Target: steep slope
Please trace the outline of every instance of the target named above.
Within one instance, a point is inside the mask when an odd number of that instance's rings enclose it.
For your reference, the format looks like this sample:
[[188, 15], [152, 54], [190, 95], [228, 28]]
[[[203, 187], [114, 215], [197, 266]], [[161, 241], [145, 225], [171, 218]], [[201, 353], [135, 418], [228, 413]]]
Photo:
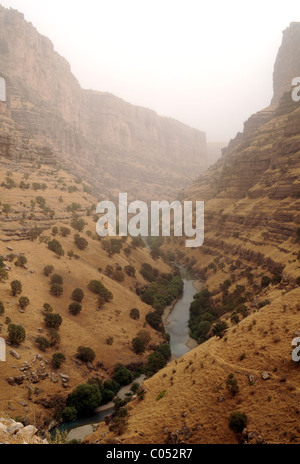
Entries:
[[[162, 251], [175, 253], [176, 258], [205, 281], [205, 289], [209, 291], [208, 304], [201, 307], [203, 318], [193, 323], [193, 334], [202, 344], [145, 382], [146, 394], [144, 400], [137, 399], [128, 404], [128, 427], [119, 438], [106, 425], [100, 425], [95, 434], [87, 438], [87, 442], [156, 443], [300, 443], [299, 400], [299, 365], [291, 359], [292, 341], [300, 332], [299, 318], [300, 284], [299, 248], [300, 222], [300, 106], [292, 101], [291, 95], [289, 91], [282, 95], [279, 103], [252, 116], [245, 124], [244, 132], [237, 135], [223, 151], [223, 157], [179, 197], [185, 200], [205, 200], [205, 238], [203, 247], [187, 250], [182, 239], [167, 240]], [[229, 415], [236, 411], [248, 415], [247, 431], [243, 435], [234, 433], [229, 427]], [[226, 323], [218, 335], [214, 335], [213, 327], [216, 322]], [[293, 47], [299, 51], [299, 40]]]
[[[120, 250], [114, 254], [104, 247], [105, 239], [100, 241], [96, 233], [94, 212], [97, 201], [89, 192], [90, 186], [66, 172], [52, 166], [10, 161], [2, 158], [0, 165], [0, 195], [1, 201], [0, 224], [0, 256], [4, 261], [8, 279], [0, 282], [0, 299], [4, 307], [4, 313], [0, 312], [0, 336], [8, 340], [8, 327], [10, 323], [23, 326], [26, 332], [26, 339], [19, 347], [7, 346], [7, 362], [0, 362], [0, 409], [14, 418], [19, 417], [41, 427], [47, 426], [53, 415], [54, 408], [79, 384], [94, 376], [104, 379], [110, 379], [115, 363], [137, 366], [144, 362], [153, 348], [162, 341], [162, 336], [144, 322], [150, 307], [142, 302], [136, 291], [137, 286], [142, 287], [147, 283], [139, 272], [143, 263], [148, 263], [162, 272], [170, 272], [170, 267], [160, 260], [154, 262], [145, 248], [131, 246], [131, 239], [120, 242]], [[44, 322], [45, 302], [52, 306], [53, 312], [62, 316], [62, 324], [58, 331], [61, 340], [58, 344], [43, 351], [36, 343], [37, 337], [44, 337], [49, 340], [49, 331]], [[88, 289], [90, 280], [99, 280], [112, 294], [114, 299], [98, 309], [97, 295]], [[143, 355], [133, 353], [131, 341], [145, 327], [151, 337], [149, 348]], [[75, 288], [83, 289], [84, 295], [81, 312], [76, 316], [72, 315], [68, 308], [73, 301], [71, 295]], [[97, 356], [92, 364], [84, 364], [75, 357], [79, 346], [91, 347]], [[63, 280], [63, 293], [59, 298], [50, 292], [52, 274], [58, 274]], [[60, 351], [66, 358], [60, 369], [55, 369], [51, 363], [52, 355]], [[62, 257], [49, 250], [48, 242], [56, 239], [61, 245], [65, 253]], [[11, 284], [13, 280], [19, 280], [22, 285], [22, 293], [12, 297]], [[82, 250], [75, 245], [74, 237], [76, 233], [87, 240], [88, 246]], [[84, 220], [84, 229], [79, 232], [71, 226], [74, 217]], [[23, 310], [19, 303], [20, 296], [29, 298], [30, 304]], [[140, 318], [135, 320], [130, 317], [131, 308], [139, 309]], [[46, 265], [52, 265], [54, 269], [50, 276], [45, 276], [43, 271]], [[107, 266], [119, 271], [118, 277], [110, 278]], [[136, 277], [126, 275], [126, 265], [134, 268]], [[61, 227], [70, 230], [63, 237]], [[21, 257], [20, 266], [14, 265]], [[119, 279], [120, 271], [124, 280]]]
[[13, 119], [45, 144], [50, 144], [59, 160], [77, 173], [76, 162], [83, 170], [86, 180], [103, 192], [115, 193], [123, 190], [134, 196], [140, 196], [144, 199], [163, 198], [171, 198], [176, 195], [179, 182], [182, 187], [186, 186], [206, 168], [206, 138], [204, 133], [169, 118], [160, 117], [153, 111], [132, 105], [110, 94], [81, 89], [80, 85], [71, 72], [70, 65], [54, 51], [52, 43], [45, 37], [41, 36], [31, 24], [25, 21], [23, 15], [14, 10], [10, 10], [0, 7], [0, 75], [6, 79], [8, 105]]

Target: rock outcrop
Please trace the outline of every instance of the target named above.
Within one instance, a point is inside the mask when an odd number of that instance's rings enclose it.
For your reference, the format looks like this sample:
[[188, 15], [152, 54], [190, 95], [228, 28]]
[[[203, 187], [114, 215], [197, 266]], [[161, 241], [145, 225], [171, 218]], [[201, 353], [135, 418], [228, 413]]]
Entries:
[[0, 440], [1, 444], [48, 444], [47, 440], [42, 438], [37, 435], [38, 431], [36, 427], [32, 425], [28, 425], [24, 426], [24, 424], [16, 421], [10, 418], [0, 417]]

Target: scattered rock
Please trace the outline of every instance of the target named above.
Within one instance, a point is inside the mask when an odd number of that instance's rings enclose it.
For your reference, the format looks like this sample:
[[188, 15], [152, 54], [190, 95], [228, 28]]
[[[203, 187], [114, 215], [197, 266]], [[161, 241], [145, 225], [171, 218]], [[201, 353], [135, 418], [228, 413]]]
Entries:
[[266, 372], [262, 372], [261, 376], [263, 380], [266, 380], [270, 379], [270, 374], [269, 374]]
[[22, 359], [21, 358], [21, 357], [18, 352], [14, 350], [10, 350], [10, 352], [9, 352], [11, 356], [12, 356], [18, 360]]

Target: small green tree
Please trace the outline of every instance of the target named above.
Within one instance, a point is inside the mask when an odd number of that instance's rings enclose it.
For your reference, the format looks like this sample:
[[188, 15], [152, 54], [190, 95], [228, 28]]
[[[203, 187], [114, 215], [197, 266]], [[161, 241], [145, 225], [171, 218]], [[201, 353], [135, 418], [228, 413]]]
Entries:
[[40, 349], [40, 350], [45, 351], [50, 347], [50, 343], [49, 342], [45, 337], [40, 336], [36, 338], [35, 342]]
[[50, 280], [51, 284], [56, 284], [63, 285], [63, 279], [60, 275], [56, 274], [54, 274], [52, 275]]
[[120, 363], [117, 363], [114, 369], [113, 376], [113, 380], [119, 384], [119, 385], [124, 386], [130, 384], [133, 380], [133, 375], [125, 366]]
[[79, 346], [77, 350], [77, 358], [86, 363], [89, 362], [93, 362], [95, 358], [95, 353], [91, 348], [87, 347]]
[[18, 267], [22, 267], [26, 266], [27, 262], [27, 258], [24, 256], [22, 255], [18, 257], [16, 262], [15, 263], [16, 266]]
[[235, 377], [234, 378], [234, 374], [230, 373], [226, 381], [226, 386], [227, 390], [231, 393], [232, 396], [234, 396], [239, 392], [239, 388], [238, 383]]
[[73, 406], [66, 406], [62, 412], [62, 418], [63, 422], [71, 422], [75, 420], [77, 416], [77, 411], [75, 407]]
[[5, 310], [4, 306], [1, 300], [0, 302], [0, 316], [2, 316], [4, 314]]
[[130, 317], [134, 320], [139, 320], [140, 316], [140, 313], [138, 309], [136, 308], [132, 308], [130, 312]]
[[81, 312], [82, 308], [81, 304], [77, 302], [74, 302], [69, 305], [69, 310], [71, 314], [75, 316], [79, 314]]
[[243, 431], [247, 424], [248, 420], [248, 418], [246, 414], [242, 412], [236, 412], [236, 411], [231, 413], [228, 420], [228, 427], [236, 433], [240, 433]]
[[59, 369], [61, 366], [64, 361], [65, 363], [66, 358], [64, 354], [62, 353], [57, 353], [53, 354], [51, 361], [52, 366], [56, 369]]
[[15, 296], [19, 294], [21, 294], [22, 290], [22, 285], [20, 281], [19, 280], [15, 280], [11, 282], [11, 287], [12, 295]]
[[24, 342], [26, 338], [26, 334], [25, 330], [22, 325], [9, 324], [8, 329], [8, 336], [9, 342], [13, 345], [17, 346]]
[[44, 275], [48, 277], [49, 276], [53, 273], [54, 269], [54, 266], [50, 265], [48, 265], [44, 267], [43, 271]]
[[44, 316], [44, 320], [46, 325], [46, 327], [50, 328], [59, 329], [62, 323], [62, 317], [58, 314], [53, 313], [49, 313]]
[[82, 289], [78, 288], [77, 288], [72, 292], [71, 299], [79, 303], [81, 303], [84, 297], [84, 293]]
[[140, 354], [144, 353], [146, 349], [146, 346], [145, 341], [138, 337], [135, 337], [132, 341], [132, 347], [133, 351], [137, 354]]
[[75, 408], [77, 412], [78, 416], [82, 416], [91, 414], [101, 403], [102, 399], [98, 384], [92, 384], [90, 385], [86, 384], [82, 384], [77, 386], [75, 390], [68, 396], [67, 401], [67, 406]]
[[50, 287], [50, 291], [51, 295], [52, 295], [56, 297], [60, 297], [63, 293], [63, 287], [60, 285], [56, 283], [55, 283]]
[[49, 328], [48, 335], [49, 333], [49, 337], [50, 347], [55, 347], [59, 345], [60, 341], [60, 336], [58, 330], [54, 328]]
[[22, 309], [26, 309], [26, 307], [28, 307], [30, 303], [30, 301], [27, 297], [23, 296], [21, 296], [19, 300], [19, 304]]
[[225, 321], [221, 321], [221, 322], [216, 323], [213, 327], [212, 331], [214, 336], [218, 336], [218, 337], [222, 338], [225, 332], [228, 328], [228, 326], [226, 322]]
[[271, 279], [271, 278], [267, 276], [263, 276], [261, 280], [261, 288], [263, 288], [268, 287], [272, 280]]

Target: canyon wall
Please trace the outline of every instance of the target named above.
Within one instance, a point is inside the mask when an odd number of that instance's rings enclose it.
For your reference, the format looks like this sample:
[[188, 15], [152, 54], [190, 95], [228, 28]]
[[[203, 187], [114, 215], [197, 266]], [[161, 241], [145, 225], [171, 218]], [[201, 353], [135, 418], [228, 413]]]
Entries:
[[274, 68], [273, 81], [274, 95], [271, 104], [274, 105], [278, 104], [283, 94], [291, 89], [292, 78], [300, 76], [300, 22], [292, 22], [289, 27], [284, 30], [283, 33], [282, 43], [279, 49]]
[[206, 168], [206, 134], [172, 119], [159, 116], [151, 110], [132, 105], [110, 94], [82, 89], [72, 73], [69, 63], [55, 51], [50, 40], [39, 34], [32, 24], [25, 21], [23, 15], [14, 10], [0, 7], [0, 75], [5, 78], [7, 87], [7, 106], [14, 121], [44, 143], [52, 146], [60, 163], [86, 178], [99, 190], [110, 193], [122, 188], [131, 195], [175, 197], [180, 179], [180, 187], [186, 185]]

